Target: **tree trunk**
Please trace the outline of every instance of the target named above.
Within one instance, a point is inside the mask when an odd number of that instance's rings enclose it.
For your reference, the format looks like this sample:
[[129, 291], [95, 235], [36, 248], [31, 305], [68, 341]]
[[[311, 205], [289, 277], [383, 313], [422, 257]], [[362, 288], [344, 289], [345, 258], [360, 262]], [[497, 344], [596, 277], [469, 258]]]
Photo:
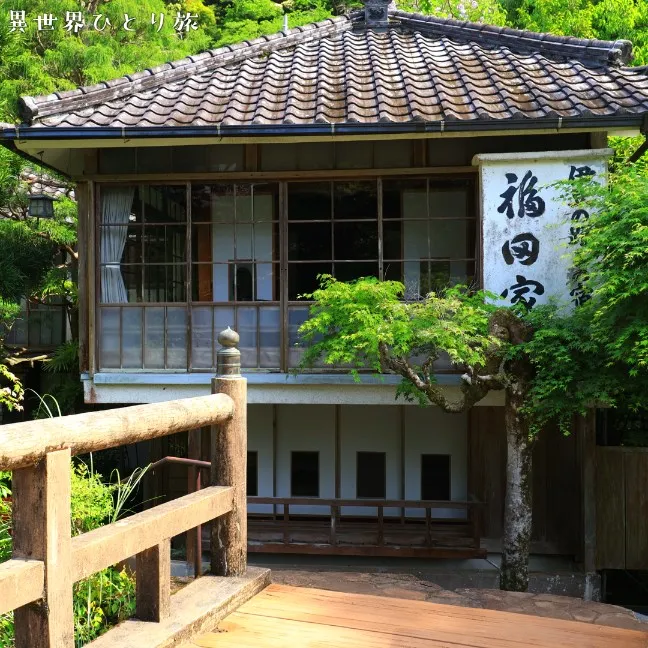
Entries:
[[528, 565], [532, 525], [532, 441], [529, 437], [528, 425], [520, 410], [523, 405], [526, 390], [523, 382], [515, 381], [506, 388], [505, 403], [505, 424], [507, 440], [507, 458], [506, 469], [507, 477], [504, 516], [504, 526], [500, 580], [500, 590], [525, 592], [528, 588]]

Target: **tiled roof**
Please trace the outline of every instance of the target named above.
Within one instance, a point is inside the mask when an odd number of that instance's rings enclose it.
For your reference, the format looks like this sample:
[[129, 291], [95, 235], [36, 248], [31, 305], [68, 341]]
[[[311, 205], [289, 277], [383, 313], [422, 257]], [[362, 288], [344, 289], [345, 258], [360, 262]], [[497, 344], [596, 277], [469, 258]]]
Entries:
[[474, 123], [559, 117], [569, 119], [607, 117], [648, 112], [648, 68], [624, 67], [632, 55], [629, 41], [610, 42], [561, 37], [392, 11], [386, 29], [368, 28], [361, 12], [208, 52], [94, 86], [22, 100], [22, 115], [29, 126], [54, 127], [213, 127], [302, 124], [362, 124], [460, 121]]
[[43, 194], [51, 197], [57, 199], [64, 197], [68, 197], [74, 200], [75, 196], [73, 186], [69, 183], [56, 179], [49, 175], [38, 173], [26, 168], [21, 174], [20, 179], [27, 187], [29, 195]]

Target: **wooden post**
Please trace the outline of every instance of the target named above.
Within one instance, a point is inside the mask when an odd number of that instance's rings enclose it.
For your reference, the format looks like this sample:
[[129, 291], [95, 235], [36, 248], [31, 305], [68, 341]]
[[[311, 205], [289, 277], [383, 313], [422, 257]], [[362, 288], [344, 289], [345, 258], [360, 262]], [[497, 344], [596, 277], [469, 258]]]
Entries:
[[[186, 534], [186, 560], [189, 565], [193, 566], [194, 572], [194, 578], [198, 578], [202, 572], [202, 547], [201, 536], [202, 530], [200, 526], [193, 529], [188, 530]], [[201, 429], [197, 429], [188, 431], [188, 450], [187, 455], [189, 459], [201, 459]], [[200, 490], [201, 478], [200, 468], [196, 466], [190, 466], [188, 470], [188, 475], [187, 492], [190, 493]]]
[[43, 561], [45, 570], [44, 600], [15, 609], [15, 648], [72, 648], [74, 644], [74, 634], [71, 555], [71, 498], [70, 449], [48, 453], [44, 459], [34, 466], [13, 471], [13, 557]]
[[211, 485], [233, 486], [234, 490], [234, 499], [232, 511], [226, 515], [216, 519], [212, 524], [211, 545], [211, 570], [213, 575], [228, 576], [241, 576], [247, 571], [247, 514], [246, 491], [247, 451], [247, 381], [240, 374], [240, 352], [236, 347], [239, 341], [239, 335], [229, 327], [218, 336], [218, 341], [223, 347], [217, 354], [218, 377], [212, 380], [212, 392], [229, 395], [234, 403], [233, 417], [212, 430]]
[[582, 497], [583, 547], [583, 565], [586, 579], [584, 596], [585, 600], [595, 600], [599, 597], [596, 574], [596, 498], [596, 414], [594, 409], [589, 409], [585, 417], [578, 417], [576, 423], [581, 446], [581, 461], [582, 479], [581, 483]]
[[170, 599], [171, 595], [170, 588], [171, 577], [170, 558], [170, 539], [166, 539], [157, 545], [136, 555], [136, 615], [140, 620], [158, 622], [170, 616]]

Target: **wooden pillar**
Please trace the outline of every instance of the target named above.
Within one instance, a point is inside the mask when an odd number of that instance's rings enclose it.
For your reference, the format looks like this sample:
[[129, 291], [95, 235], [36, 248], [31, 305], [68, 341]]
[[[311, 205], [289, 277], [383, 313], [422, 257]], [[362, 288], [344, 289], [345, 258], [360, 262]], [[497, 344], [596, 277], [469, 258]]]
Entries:
[[35, 466], [13, 471], [13, 557], [43, 561], [45, 568], [44, 599], [15, 610], [15, 648], [72, 648], [74, 644], [74, 633], [71, 555], [71, 498], [70, 449], [50, 452]]
[[240, 374], [240, 352], [236, 347], [239, 341], [239, 335], [229, 327], [217, 337], [223, 348], [217, 353], [218, 376], [212, 380], [212, 392], [225, 394], [231, 397], [234, 403], [234, 411], [232, 419], [212, 429], [211, 485], [234, 486], [234, 497], [232, 512], [215, 519], [212, 525], [211, 544], [211, 574], [222, 576], [241, 576], [247, 571], [247, 513], [246, 490], [247, 452], [247, 381]]
[[[194, 573], [194, 578], [198, 578], [201, 574], [202, 570], [202, 549], [201, 526], [188, 530], [186, 534], [186, 562], [193, 567]], [[188, 450], [187, 455], [189, 459], [201, 460], [201, 429], [197, 429], [188, 431]], [[187, 488], [187, 492], [191, 493], [195, 492], [201, 488], [201, 471], [199, 467], [195, 466], [189, 466], [187, 473], [188, 477]]]
[[578, 417], [576, 424], [581, 450], [582, 499], [583, 557], [583, 566], [586, 577], [586, 582], [584, 598], [590, 600], [597, 598], [596, 588], [596, 501], [595, 497], [596, 489], [596, 409], [589, 409], [585, 417]]
[[171, 577], [170, 554], [170, 539], [166, 539], [157, 545], [136, 555], [136, 615], [140, 620], [158, 622], [170, 616], [170, 599], [171, 595], [170, 588]]

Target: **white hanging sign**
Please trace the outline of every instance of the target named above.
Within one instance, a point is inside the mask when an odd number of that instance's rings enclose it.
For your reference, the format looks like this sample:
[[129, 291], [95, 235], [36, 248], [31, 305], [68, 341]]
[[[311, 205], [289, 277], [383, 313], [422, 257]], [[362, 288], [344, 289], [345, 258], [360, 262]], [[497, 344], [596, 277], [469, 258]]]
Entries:
[[560, 197], [560, 189], [552, 185], [559, 181], [588, 176], [605, 183], [607, 168], [607, 160], [613, 152], [610, 148], [592, 150], [507, 154], [483, 154], [475, 156], [472, 163], [480, 165], [483, 250], [483, 288], [503, 298], [497, 303], [506, 305], [523, 304], [529, 308], [546, 303], [553, 297], [564, 303], [581, 303], [587, 299], [576, 273], [572, 270], [569, 246], [577, 235], [580, 221], [590, 218], [586, 206], [568, 207]]

